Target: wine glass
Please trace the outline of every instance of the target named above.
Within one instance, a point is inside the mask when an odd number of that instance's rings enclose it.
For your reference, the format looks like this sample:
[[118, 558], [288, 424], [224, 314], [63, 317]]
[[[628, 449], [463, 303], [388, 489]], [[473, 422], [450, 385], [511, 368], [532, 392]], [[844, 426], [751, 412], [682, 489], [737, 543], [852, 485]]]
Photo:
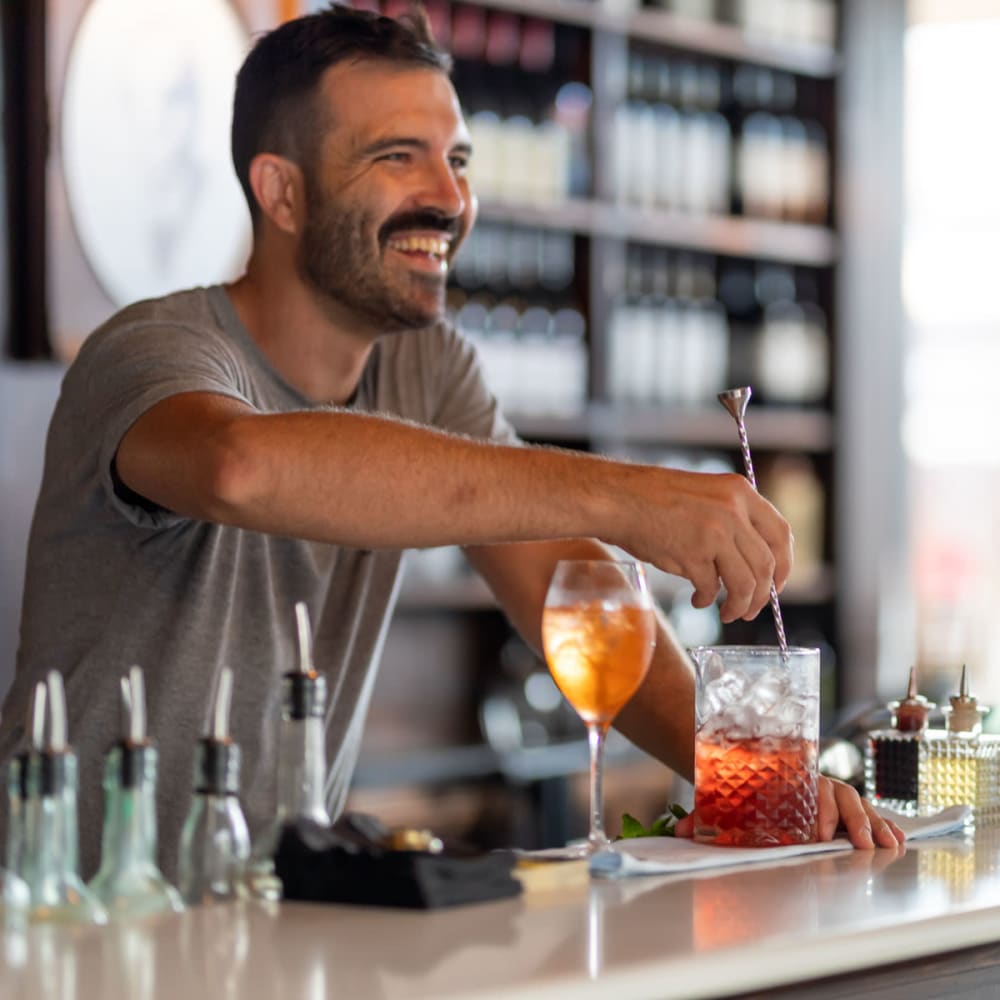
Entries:
[[561, 691], [586, 724], [590, 751], [590, 830], [587, 842], [575, 852], [584, 857], [611, 844], [604, 831], [602, 784], [604, 740], [611, 722], [640, 686], [648, 670], [655, 644], [656, 621], [642, 565], [633, 561], [562, 560], [557, 563], [545, 600], [542, 619], [543, 648], [550, 672]]

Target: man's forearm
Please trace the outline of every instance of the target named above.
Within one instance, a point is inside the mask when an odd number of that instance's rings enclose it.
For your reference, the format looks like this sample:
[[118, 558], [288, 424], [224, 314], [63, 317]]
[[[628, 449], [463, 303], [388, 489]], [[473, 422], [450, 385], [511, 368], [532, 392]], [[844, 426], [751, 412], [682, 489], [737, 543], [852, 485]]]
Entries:
[[170, 398], [144, 414], [122, 440], [117, 458], [119, 475], [130, 489], [163, 507], [188, 516], [276, 534], [284, 534], [355, 547], [417, 547], [540, 539], [592, 532], [602, 518], [594, 497], [609, 493], [607, 486], [589, 490], [585, 481], [612, 478], [604, 460], [581, 454], [489, 444], [388, 418], [338, 411], [259, 414], [233, 399], [195, 393]]
[[[253, 437], [251, 466], [233, 491], [223, 517], [230, 516], [243, 527], [307, 537], [359, 547], [421, 547], [563, 538], [604, 529], [600, 497], [609, 493], [610, 465], [602, 459], [564, 451], [484, 443], [393, 420], [362, 415], [301, 413], [248, 419], [236, 431], [238, 454], [250, 451], [238, 441], [241, 434]], [[289, 461], [287, 441], [297, 441], [295, 461]]]

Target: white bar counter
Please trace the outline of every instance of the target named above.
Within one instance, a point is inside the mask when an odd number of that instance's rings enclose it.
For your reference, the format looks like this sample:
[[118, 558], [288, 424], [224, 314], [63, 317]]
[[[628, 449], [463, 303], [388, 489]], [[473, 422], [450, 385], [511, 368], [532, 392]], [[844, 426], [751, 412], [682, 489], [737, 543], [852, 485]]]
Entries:
[[[602, 881], [497, 902], [426, 912], [337, 905], [281, 904], [270, 909], [244, 904], [197, 908], [181, 914], [102, 928], [30, 927], [25, 935], [6, 934], [0, 954], [0, 999], [9, 1000], [345, 1000], [427, 998], [438, 1000], [552, 1000], [726, 997], [764, 989], [769, 996], [858, 996], [898, 975], [915, 984], [898, 993], [882, 990], [871, 996], [956, 996], [955, 984], [972, 975], [983, 991], [960, 996], [1000, 996], [1000, 946], [982, 947], [1000, 940], [1000, 830], [987, 829], [975, 834], [916, 842], [900, 856], [891, 851], [852, 851], [792, 859], [779, 865], [689, 876], [661, 876]], [[843, 979], [796, 989], [787, 986], [832, 975], [865, 986], [847, 989]], [[903, 959], [908, 963], [891, 974], [872, 971]], [[928, 959], [977, 946], [974, 952]]]

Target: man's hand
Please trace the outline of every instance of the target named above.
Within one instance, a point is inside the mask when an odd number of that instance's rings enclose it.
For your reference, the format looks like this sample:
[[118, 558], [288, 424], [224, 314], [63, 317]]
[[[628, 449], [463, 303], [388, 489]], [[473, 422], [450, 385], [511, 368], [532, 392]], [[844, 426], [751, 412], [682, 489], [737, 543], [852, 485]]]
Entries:
[[[821, 776], [819, 780], [818, 795], [819, 814], [818, 821], [818, 841], [831, 841], [841, 826], [855, 848], [870, 849], [875, 847], [896, 848], [905, 841], [905, 834], [897, 825], [879, 816], [870, 802], [860, 797], [851, 786], [841, 781]], [[689, 837], [693, 834], [695, 819], [694, 813], [678, 821], [674, 829], [677, 836]]]
[[879, 816], [870, 802], [860, 797], [852, 787], [841, 781], [820, 776], [818, 790], [819, 798], [818, 840], [831, 841], [841, 826], [855, 847], [859, 848], [888, 847], [894, 848], [905, 841], [905, 834], [897, 825]]
[[744, 477], [734, 474], [703, 474], [671, 469], [620, 466], [615, 469], [616, 494], [613, 529], [605, 537], [645, 561], [651, 562], [665, 571], [689, 579], [696, 589], [691, 603], [696, 607], [708, 607], [724, 587], [726, 595], [719, 612], [723, 621], [754, 618], [768, 602], [772, 582], [780, 593], [791, 571], [793, 539], [788, 524], [775, 508], [755, 491]]

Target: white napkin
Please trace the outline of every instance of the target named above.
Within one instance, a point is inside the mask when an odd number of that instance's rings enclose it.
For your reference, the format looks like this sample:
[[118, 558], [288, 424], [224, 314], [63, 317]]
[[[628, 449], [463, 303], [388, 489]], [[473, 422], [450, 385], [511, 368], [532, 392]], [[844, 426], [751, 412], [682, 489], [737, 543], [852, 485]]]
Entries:
[[[687, 838], [649, 837], [618, 841], [609, 849], [591, 856], [590, 871], [593, 876], [612, 878], [650, 874], [687, 873], [698, 870], [777, 862], [794, 856], [854, 849], [847, 837], [839, 837], [831, 841], [766, 848], [744, 848], [722, 847], [697, 843]], [[937, 836], [963, 829], [971, 811], [968, 806], [952, 806], [930, 817], [907, 817], [885, 809], [878, 809], [880, 814], [894, 822], [904, 830], [908, 840]]]

